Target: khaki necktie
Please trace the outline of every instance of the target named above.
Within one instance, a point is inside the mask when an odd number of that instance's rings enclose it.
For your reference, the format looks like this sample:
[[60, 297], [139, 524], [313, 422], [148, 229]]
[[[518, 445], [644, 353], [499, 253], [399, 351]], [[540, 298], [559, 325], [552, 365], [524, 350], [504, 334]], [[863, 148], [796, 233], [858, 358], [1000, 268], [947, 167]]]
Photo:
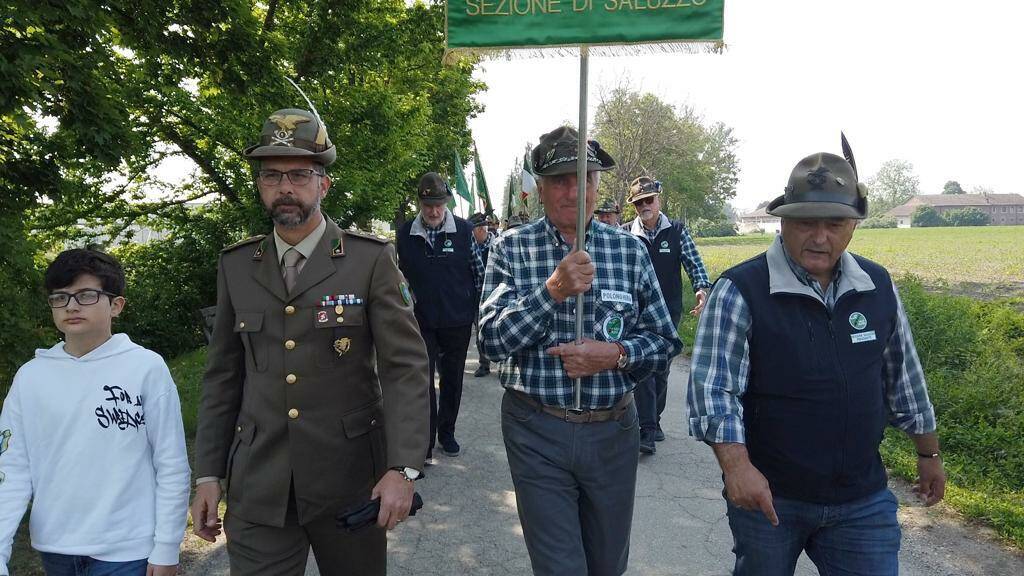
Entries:
[[300, 252], [293, 248], [289, 248], [283, 256], [284, 270], [283, 276], [286, 288], [290, 293], [295, 286], [299, 272], [298, 264], [304, 257]]

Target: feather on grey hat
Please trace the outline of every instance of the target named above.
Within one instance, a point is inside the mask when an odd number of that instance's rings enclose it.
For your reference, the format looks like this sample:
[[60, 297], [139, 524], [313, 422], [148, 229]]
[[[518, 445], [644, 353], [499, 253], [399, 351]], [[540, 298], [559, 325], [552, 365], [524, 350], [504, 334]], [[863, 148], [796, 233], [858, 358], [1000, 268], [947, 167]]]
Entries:
[[841, 135], [845, 158], [829, 153], [816, 153], [802, 159], [792, 171], [784, 194], [774, 199], [765, 210], [768, 214], [788, 218], [843, 218], [864, 219], [867, 215], [867, 186], [858, 181], [856, 165], [846, 137]]

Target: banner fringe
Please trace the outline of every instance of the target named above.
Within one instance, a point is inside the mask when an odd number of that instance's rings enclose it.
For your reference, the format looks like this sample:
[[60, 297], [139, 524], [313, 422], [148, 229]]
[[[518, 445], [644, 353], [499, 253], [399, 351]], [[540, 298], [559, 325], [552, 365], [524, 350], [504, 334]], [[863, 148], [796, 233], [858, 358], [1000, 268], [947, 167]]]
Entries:
[[[687, 54], [723, 54], [727, 49], [727, 45], [722, 41], [670, 41], [649, 43], [627, 44], [610, 43], [606, 44], [587, 44], [590, 55], [610, 57], [625, 56], [637, 56], [678, 53]], [[474, 58], [482, 60], [504, 60], [509, 61], [520, 58], [552, 58], [579, 57], [580, 45], [566, 45], [564, 46], [456, 48], [446, 48], [443, 57], [443, 64], [451, 64], [465, 58]]]

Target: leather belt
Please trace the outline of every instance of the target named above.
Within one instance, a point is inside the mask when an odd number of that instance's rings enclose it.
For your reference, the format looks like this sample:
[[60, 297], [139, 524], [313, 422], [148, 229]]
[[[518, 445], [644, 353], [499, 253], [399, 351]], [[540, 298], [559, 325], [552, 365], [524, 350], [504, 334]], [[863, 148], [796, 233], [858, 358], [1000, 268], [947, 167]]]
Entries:
[[633, 392], [627, 392], [613, 407], [606, 409], [586, 409], [578, 411], [571, 409], [546, 405], [542, 404], [532, 397], [520, 391], [508, 389], [510, 393], [535, 409], [570, 423], [596, 423], [621, 420], [628, 410], [633, 401]]

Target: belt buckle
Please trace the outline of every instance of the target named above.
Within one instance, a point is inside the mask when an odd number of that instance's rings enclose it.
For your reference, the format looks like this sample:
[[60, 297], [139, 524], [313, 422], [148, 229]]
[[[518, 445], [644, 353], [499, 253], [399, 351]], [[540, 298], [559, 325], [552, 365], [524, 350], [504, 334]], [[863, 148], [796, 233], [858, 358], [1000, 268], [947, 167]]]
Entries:
[[580, 409], [579, 410], [575, 409], [565, 408], [565, 419], [567, 422], [580, 423], [587, 423], [591, 422], [593, 415], [592, 411]]

